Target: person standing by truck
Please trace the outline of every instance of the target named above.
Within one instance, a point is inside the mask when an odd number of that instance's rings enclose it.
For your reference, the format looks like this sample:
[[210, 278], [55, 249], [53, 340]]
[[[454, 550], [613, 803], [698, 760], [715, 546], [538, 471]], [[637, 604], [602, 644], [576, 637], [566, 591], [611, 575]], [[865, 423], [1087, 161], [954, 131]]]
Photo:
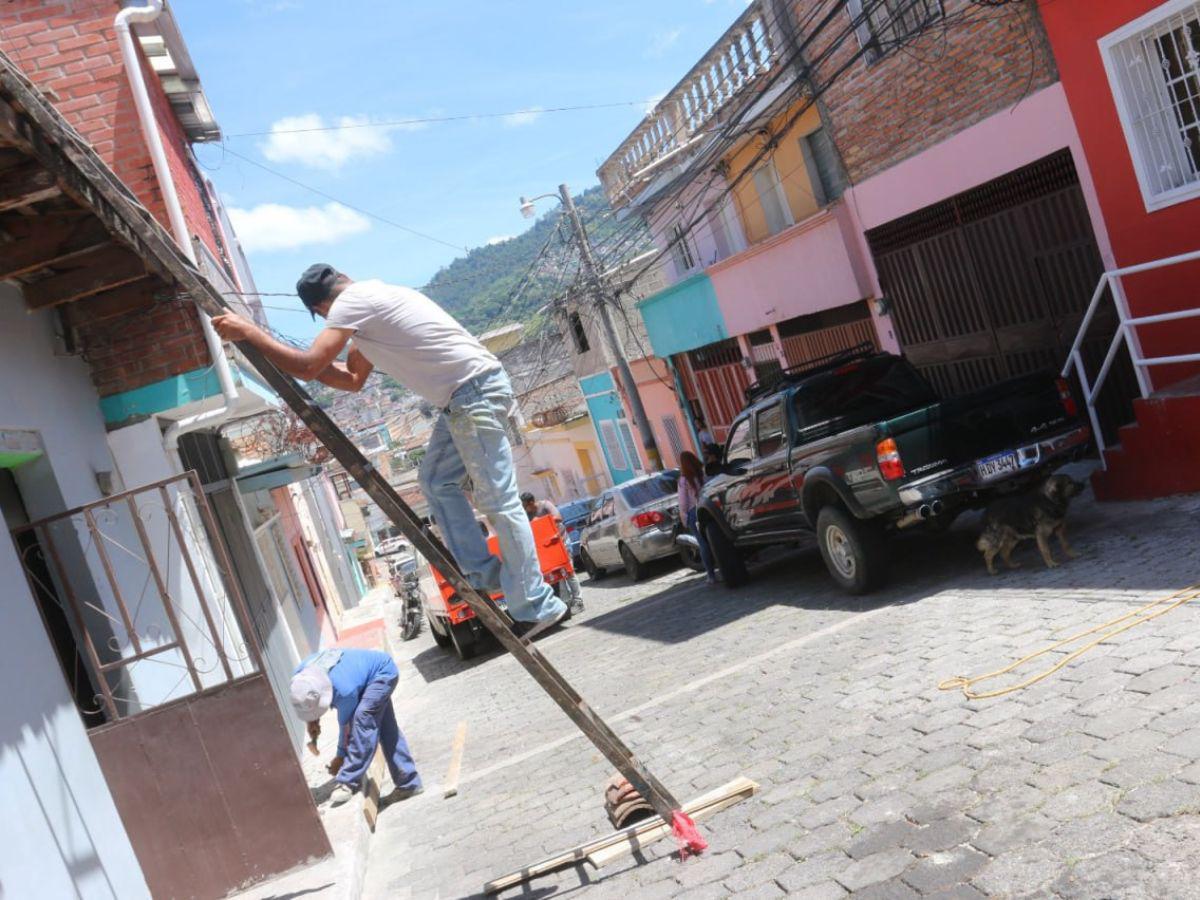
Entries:
[[[301, 276], [296, 287], [304, 307], [327, 322], [308, 349], [290, 347], [278, 341], [251, 322], [233, 313], [214, 317], [213, 326], [223, 339], [250, 343], [280, 369], [295, 378], [317, 380], [340, 390], [359, 391], [375, 366], [440, 409], [419, 474], [420, 485], [449, 550], [474, 587], [488, 594], [503, 589], [509, 613], [529, 639], [566, 619], [569, 612], [542, 577], [532, 533], [520, 502], [507, 424], [516, 404], [512, 386], [498, 359], [437, 304], [419, 291], [374, 280], [356, 282], [327, 264], [313, 264]], [[489, 520], [498, 537], [501, 558], [490, 555], [462, 486], [469, 478], [474, 501]], [[337, 357], [348, 348], [344, 363]]]
[[678, 492], [680, 517], [688, 531], [697, 538], [701, 560], [705, 570], [707, 583], [713, 584], [718, 580], [710, 549], [703, 531], [698, 527], [697, 514], [700, 497], [704, 481], [704, 471], [698, 458], [691, 451], [683, 451], [680, 455], [680, 475]]
[[[521, 496], [522, 505], [530, 521], [541, 516], [550, 516], [555, 524], [559, 537], [563, 544], [564, 548], [568, 548], [568, 537], [563, 518], [555, 504], [547, 500], [539, 500], [530, 492], [523, 492]], [[584, 610], [581, 589], [577, 576], [573, 570], [566, 580], [567, 589], [570, 597], [569, 608], [572, 615], [580, 613]]]

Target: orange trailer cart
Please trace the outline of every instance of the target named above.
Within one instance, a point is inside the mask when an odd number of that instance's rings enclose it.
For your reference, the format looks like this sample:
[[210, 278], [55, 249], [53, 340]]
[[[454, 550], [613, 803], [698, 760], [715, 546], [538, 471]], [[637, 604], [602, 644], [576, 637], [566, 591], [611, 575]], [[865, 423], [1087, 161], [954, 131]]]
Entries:
[[[484, 629], [473, 612], [432, 564], [430, 568], [437, 591], [437, 595], [425, 597], [426, 611], [434, 638], [440, 647], [454, 650], [461, 660], [466, 660], [474, 656]], [[561, 597], [566, 588], [564, 582], [574, 571], [569, 550], [560, 537], [552, 516], [541, 516], [530, 521], [542, 575]], [[487, 540], [489, 550], [494, 556], [500, 557], [497, 537], [493, 534]], [[503, 606], [503, 594], [495, 593], [490, 596], [493, 601]]]

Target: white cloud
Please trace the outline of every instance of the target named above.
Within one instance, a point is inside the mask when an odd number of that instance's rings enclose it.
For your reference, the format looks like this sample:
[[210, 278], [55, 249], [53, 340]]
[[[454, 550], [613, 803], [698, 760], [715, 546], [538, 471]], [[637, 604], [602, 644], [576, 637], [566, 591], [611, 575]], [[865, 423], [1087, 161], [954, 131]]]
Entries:
[[683, 28], [675, 28], [659, 32], [655, 34], [645, 52], [645, 56], [649, 58], [656, 58], [664, 56], [677, 42], [682, 34]]
[[539, 107], [534, 107], [529, 109], [510, 114], [503, 117], [503, 122], [505, 126], [510, 128], [526, 126], [534, 123], [542, 116], [543, 110]]
[[[392, 147], [390, 133], [397, 126], [378, 126], [364, 127], [371, 121], [366, 117], [342, 116], [327, 123], [317, 113], [281, 118], [272, 124], [270, 134], [260, 149], [267, 159], [276, 162], [294, 162], [311, 167], [335, 171], [352, 159], [369, 157], [387, 153]], [[317, 130], [330, 125], [339, 126], [338, 130]], [[417, 130], [421, 125], [403, 126], [405, 130]]]
[[289, 250], [310, 245], [335, 243], [370, 230], [370, 221], [364, 216], [338, 203], [332, 202], [323, 206], [295, 207], [276, 204], [262, 204], [248, 209], [230, 208], [228, 212], [236, 233], [247, 253]]
[[487, 239], [485, 243], [486, 246], [491, 246], [506, 242], [516, 237], [516, 235], [497, 235]]

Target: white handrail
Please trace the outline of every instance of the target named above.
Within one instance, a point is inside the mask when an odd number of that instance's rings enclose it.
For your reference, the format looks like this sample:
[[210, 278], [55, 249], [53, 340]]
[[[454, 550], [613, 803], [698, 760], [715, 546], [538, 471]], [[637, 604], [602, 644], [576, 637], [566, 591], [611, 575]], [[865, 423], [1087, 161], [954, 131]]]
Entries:
[[[1085, 402], [1102, 463], [1106, 467], [1104, 452], [1106, 448], [1095, 407], [1095, 400], [1101, 390], [1123, 340], [1129, 350], [1142, 397], [1147, 398], [1152, 390], [1145, 370], [1151, 366], [1200, 361], [1200, 352], [1171, 356], [1147, 357], [1142, 354], [1136, 331], [1139, 326], [1200, 317], [1200, 307], [1159, 314], [1135, 317], [1130, 315], [1125, 300], [1122, 280], [1124, 276], [1200, 260], [1200, 250], [1106, 271], [1101, 276], [1087, 308], [1061, 374], [1065, 378], [1074, 369], [1080, 380]], [[1094, 383], [1089, 383], [1080, 350], [1106, 287], [1111, 287], [1119, 322], [1117, 328]]]

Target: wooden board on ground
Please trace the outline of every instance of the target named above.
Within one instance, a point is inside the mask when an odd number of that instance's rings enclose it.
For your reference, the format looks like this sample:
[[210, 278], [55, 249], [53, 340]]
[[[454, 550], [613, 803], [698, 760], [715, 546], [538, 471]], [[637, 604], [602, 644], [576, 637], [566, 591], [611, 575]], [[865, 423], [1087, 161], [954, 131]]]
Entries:
[[[585, 861], [600, 866], [670, 834], [672, 826], [659, 817], [653, 817], [603, 837], [594, 839], [512, 873], [493, 880], [484, 885], [484, 893], [492, 894], [550, 872]], [[760, 788], [757, 783], [745, 777], [741, 777], [690, 802], [683, 807], [683, 811], [694, 819], [707, 817], [753, 795]]]
[[457, 795], [467, 727], [465, 720], [459, 722], [452, 745], [452, 752], [451, 759], [444, 784], [444, 798], [449, 798]]
[[386, 765], [381, 748], [377, 746], [375, 755], [364, 779], [364, 791], [363, 812], [370, 831], [374, 833], [378, 816], [381, 797], [381, 787], [386, 769]]

